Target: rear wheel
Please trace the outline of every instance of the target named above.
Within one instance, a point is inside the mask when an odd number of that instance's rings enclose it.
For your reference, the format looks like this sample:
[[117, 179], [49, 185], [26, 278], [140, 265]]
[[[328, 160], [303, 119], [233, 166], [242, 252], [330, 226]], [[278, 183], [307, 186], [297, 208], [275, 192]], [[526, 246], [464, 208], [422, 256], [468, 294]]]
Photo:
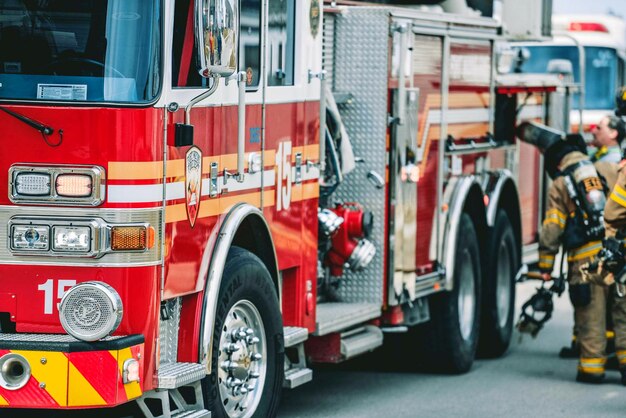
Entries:
[[487, 267], [484, 277], [481, 330], [479, 342], [479, 354], [486, 357], [499, 357], [508, 349], [512, 335], [514, 316], [515, 290], [515, 276], [519, 267], [518, 247], [510, 220], [504, 210], [499, 209], [488, 246], [488, 252], [489, 256], [486, 262]]
[[276, 292], [269, 273], [261, 261], [252, 253], [234, 246], [229, 252], [224, 271], [224, 277], [220, 288], [211, 353], [212, 373], [203, 380], [203, 390], [206, 404], [213, 417], [224, 418], [259, 418], [274, 417], [278, 407], [283, 379], [284, 350], [283, 345], [283, 330]]
[[431, 321], [410, 331], [411, 338], [420, 349], [418, 356], [421, 368], [452, 373], [463, 373], [468, 371], [472, 366], [475, 356], [479, 330], [480, 318], [480, 301], [481, 289], [480, 282], [481, 270], [478, 241], [475, 227], [470, 216], [463, 212], [460, 222], [455, 253], [455, 261], [453, 282], [454, 286], [452, 291], [435, 295], [430, 301]]

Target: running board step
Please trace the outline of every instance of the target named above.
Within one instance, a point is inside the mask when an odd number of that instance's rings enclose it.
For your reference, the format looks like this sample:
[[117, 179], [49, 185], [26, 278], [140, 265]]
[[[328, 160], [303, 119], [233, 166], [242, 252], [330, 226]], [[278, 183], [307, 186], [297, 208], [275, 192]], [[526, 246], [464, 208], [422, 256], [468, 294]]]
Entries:
[[305, 328], [287, 326], [289, 327], [284, 327], [284, 341], [285, 347], [292, 347], [307, 340], [308, 338], [308, 330]]
[[313, 335], [318, 336], [322, 336], [338, 332], [342, 332], [353, 327], [361, 325], [369, 321], [380, 317], [382, 313], [380, 303], [357, 303], [331, 302], [319, 304], [317, 308], [316, 330]]
[[305, 367], [301, 368], [296, 368], [285, 371], [285, 377], [283, 387], [289, 389], [293, 389], [306, 383], [310, 382], [312, 379], [313, 371], [308, 368]]
[[189, 411], [185, 411], [177, 412], [171, 415], [171, 418], [211, 418], [211, 412], [205, 409], [201, 409], [203, 410]]
[[200, 380], [206, 376], [206, 368], [202, 364], [192, 363], [171, 363], [167, 364], [162, 364], [158, 371], [158, 389], [175, 389]]
[[366, 326], [346, 332], [341, 334], [341, 353], [344, 359], [349, 359], [358, 355], [375, 349], [383, 344], [383, 333], [381, 329], [375, 326]]

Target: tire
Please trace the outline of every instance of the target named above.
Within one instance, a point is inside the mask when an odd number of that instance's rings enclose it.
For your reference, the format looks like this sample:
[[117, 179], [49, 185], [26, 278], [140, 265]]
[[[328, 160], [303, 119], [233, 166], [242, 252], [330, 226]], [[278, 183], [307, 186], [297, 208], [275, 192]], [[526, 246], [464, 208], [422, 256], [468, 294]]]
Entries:
[[[219, 293], [212, 346], [211, 360], [213, 372], [202, 381], [203, 392], [206, 408], [210, 410], [214, 418], [271, 418], [276, 416], [284, 377], [284, 347], [282, 322], [277, 295], [269, 272], [260, 259], [251, 253], [238, 247], [232, 247], [229, 252]], [[254, 354], [260, 354], [261, 358], [254, 361]], [[249, 385], [251, 390], [246, 393], [245, 385]], [[236, 331], [243, 331], [243, 334], [233, 335]], [[228, 386], [235, 383], [235, 388]]]
[[460, 219], [457, 241], [453, 282], [453, 290], [435, 295], [430, 300], [430, 321], [410, 331], [409, 337], [413, 343], [413, 347], [418, 347], [417, 366], [424, 370], [457, 374], [469, 371], [474, 361], [478, 339], [480, 322], [481, 268], [477, 235], [473, 222], [468, 213], [463, 213]]
[[519, 251], [511, 223], [505, 211], [501, 209], [497, 212], [496, 219], [488, 245], [486, 268], [483, 280], [483, 299], [481, 317], [481, 329], [478, 352], [481, 357], [495, 358], [503, 355], [509, 347], [513, 331], [513, 327], [515, 304], [515, 276], [519, 267]]

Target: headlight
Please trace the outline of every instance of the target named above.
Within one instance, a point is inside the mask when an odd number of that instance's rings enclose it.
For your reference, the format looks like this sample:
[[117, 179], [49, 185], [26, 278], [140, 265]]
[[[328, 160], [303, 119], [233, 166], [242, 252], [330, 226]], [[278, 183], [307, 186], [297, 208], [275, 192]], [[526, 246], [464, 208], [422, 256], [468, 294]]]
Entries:
[[96, 258], [116, 252], [129, 252], [140, 253], [148, 251], [155, 247], [156, 232], [154, 227], [147, 223], [140, 223], [110, 224], [99, 218], [92, 219], [36, 216], [15, 216], [8, 221], [10, 252], [15, 255], [35, 256]]
[[122, 302], [118, 293], [110, 286], [101, 282], [85, 282], [77, 285], [68, 290], [63, 297], [59, 307], [60, 321], [66, 332], [77, 339], [85, 341], [97, 341], [113, 333], [120, 324], [123, 314]]
[[49, 248], [49, 227], [45, 225], [13, 225], [11, 228], [11, 249], [15, 250], [34, 251], [47, 251]]
[[51, 179], [49, 174], [45, 173], [17, 173], [15, 177], [15, 190], [17, 194], [25, 196], [48, 196], [51, 192]]
[[90, 251], [91, 235], [91, 228], [88, 226], [53, 226], [53, 233], [54, 238], [53, 245], [53, 251], [80, 252], [86, 253]]
[[59, 174], [56, 179], [55, 189], [58, 196], [67, 197], [75, 197], [86, 198], [92, 195], [93, 184], [92, 177], [84, 174]]

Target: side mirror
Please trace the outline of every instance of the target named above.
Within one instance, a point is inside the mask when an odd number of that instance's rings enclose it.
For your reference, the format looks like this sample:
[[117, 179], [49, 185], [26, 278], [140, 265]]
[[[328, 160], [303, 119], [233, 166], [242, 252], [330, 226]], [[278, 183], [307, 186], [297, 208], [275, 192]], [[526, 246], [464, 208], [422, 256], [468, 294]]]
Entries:
[[239, 42], [239, 0], [196, 0], [195, 6], [196, 20], [196, 43], [198, 48], [199, 64], [199, 72], [202, 77], [211, 77], [218, 76], [229, 77], [237, 71], [238, 67], [237, 63]]
[[571, 61], [566, 59], [552, 59], [548, 61], [547, 68], [547, 72], [553, 74], [560, 74], [564, 76], [568, 76], [568, 78], [573, 79], [573, 65]]

